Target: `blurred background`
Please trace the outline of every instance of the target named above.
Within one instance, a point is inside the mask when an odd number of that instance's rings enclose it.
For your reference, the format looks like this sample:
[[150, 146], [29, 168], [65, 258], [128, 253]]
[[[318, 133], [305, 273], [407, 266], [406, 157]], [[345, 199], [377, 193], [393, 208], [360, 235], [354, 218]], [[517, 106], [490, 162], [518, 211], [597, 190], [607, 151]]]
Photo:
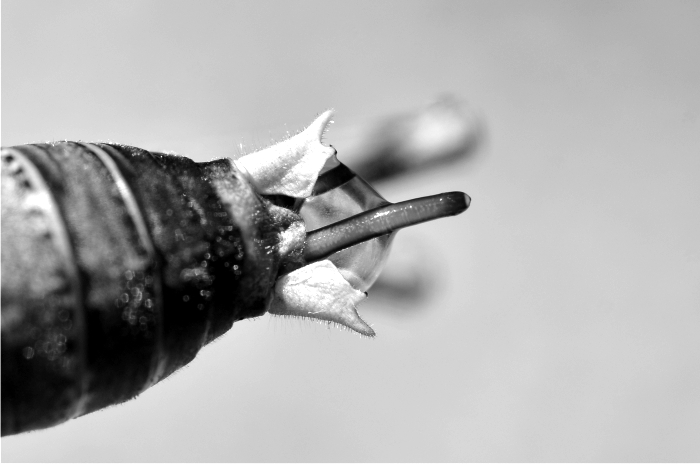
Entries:
[[474, 201], [466, 214], [399, 232], [388, 270], [390, 280], [399, 260], [407, 258], [414, 276], [430, 284], [411, 298], [385, 290], [374, 293], [359, 309], [379, 335], [371, 340], [319, 324], [268, 317], [237, 323], [228, 335], [204, 349], [192, 364], [134, 400], [48, 430], [1, 439], [3, 461], [587, 461], [697, 461], [700, 457], [700, 12], [700, 2], [430, 2], [34, 1], [2, 0], [2, 145], [68, 139], [111, 141], [181, 153], [201, 161], [260, 148], [303, 127], [325, 108], [336, 108], [335, 122], [326, 138], [349, 166], [364, 153], [358, 144], [391, 115], [409, 114], [446, 95], [466, 103], [483, 125], [482, 143], [463, 160], [382, 183], [379, 191], [392, 202], [454, 189], [468, 192]]

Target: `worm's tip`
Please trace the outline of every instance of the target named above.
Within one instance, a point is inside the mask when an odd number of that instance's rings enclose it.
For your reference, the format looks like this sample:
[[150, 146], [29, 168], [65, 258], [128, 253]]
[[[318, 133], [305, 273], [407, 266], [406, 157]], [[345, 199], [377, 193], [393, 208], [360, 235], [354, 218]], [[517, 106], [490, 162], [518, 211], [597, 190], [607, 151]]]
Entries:
[[446, 215], [456, 215], [460, 214], [468, 209], [470, 205], [471, 200], [470, 196], [462, 192], [458, 192], [449, 192], [442, 195], [443, 199], [449, 202], [450, 206], [446, 212]]
[[471, 201], [471, 197], [465, 193], [462, 193], [463, 196], [464, 194], [464, 201], [465, 205], [464, 210], [465, 210], [470, 207]]

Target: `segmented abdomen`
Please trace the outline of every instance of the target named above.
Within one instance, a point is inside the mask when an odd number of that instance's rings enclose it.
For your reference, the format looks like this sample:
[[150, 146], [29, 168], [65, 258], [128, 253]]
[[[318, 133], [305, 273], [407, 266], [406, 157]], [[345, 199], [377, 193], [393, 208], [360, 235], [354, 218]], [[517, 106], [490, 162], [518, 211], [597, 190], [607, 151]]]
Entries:
[[128, 146], [67, 142], [3, 148], [2, 169], [2, 435], [45, 427], [129, 399], [190, 361], [201, 347], [230, 328], [235, 320], [262, 314], [276, 273], [276, 260], [266, 232], [270, 217], [262, 201], [226, 160], [198, 164], [184, 157], [154, 153]]

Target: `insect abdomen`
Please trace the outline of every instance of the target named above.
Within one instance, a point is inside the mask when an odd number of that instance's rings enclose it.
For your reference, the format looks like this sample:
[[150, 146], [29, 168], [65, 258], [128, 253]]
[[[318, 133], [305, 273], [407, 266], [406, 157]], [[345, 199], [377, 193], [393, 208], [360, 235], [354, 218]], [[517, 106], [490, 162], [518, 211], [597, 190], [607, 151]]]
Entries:
[[277, 272], [269, 214], [265, 204], [224, 160], [201, 164], [179, 156], [159, 154], [125, 146], [68, 142], [15, 147], [3, 150], [2, 193], [2, 435], [49, 426], [131, 398], [191, 360], [202, 346], [226, 331], [237, 320], [262, 314]]

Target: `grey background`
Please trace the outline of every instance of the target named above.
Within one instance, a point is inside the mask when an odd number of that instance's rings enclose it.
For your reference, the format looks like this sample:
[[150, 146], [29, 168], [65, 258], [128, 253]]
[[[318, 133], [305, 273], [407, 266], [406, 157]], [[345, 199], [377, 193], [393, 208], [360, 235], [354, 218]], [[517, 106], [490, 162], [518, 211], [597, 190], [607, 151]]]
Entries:
[[263, 145], [302, 127], [327, 107], [337, 108], [336, 122], [326, 140], [342, 152], [355, 130], [388, 114], [410, 110], [446, 91], [467, 99], [483, 114], [489, 138], [478, 158], [451, 168], [414, 175], [381, 190], [392, 201], [449, 190], [464, 190], [474, 198], [470, 211], [459, 217], [399, 233], [399, 245], [426, 257], [423, 271], [434, 278], [432, 292], [414, 303], [372, 296], [360, 309], [379, 334], [374, 341], [312, 323], [269, 318], [238, 323], [227, 336], [202, 351], [194, 363], [133, 401], [49, 430], [2, 439], [2, 459], [7, 461], [394, 460], [410, 461], [491, 460], [700, 460], [700, 97], [700, 2], [330, 2], [2, 1], [2, 144], [64, 139], [109, 140], [154, 149], [174, 150], [202, 161]]

